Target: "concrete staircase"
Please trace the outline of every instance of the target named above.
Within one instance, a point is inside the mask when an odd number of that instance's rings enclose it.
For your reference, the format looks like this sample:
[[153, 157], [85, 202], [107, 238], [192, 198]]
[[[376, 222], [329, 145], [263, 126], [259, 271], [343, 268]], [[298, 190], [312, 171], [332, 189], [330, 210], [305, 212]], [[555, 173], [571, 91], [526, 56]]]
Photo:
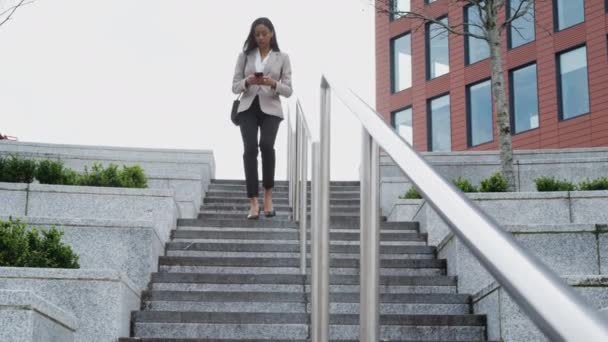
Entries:
[[[148, 290], [142, 295], [141, 311], [132, 313], [131, 336], [118, 341], [308, 341], [310, 329], [310, 269], [306, 277], [299, 274], [299, 238], [297, 226], [288, 220], [292, 212], [287, 203], [287, 182], [277, 182], [274, 192], [274, 206], [277, 211], [277, 217], [246, 220], [248, 205], [243, 181], [215, 180], [211, 185], [197, 219], [180, 220], [170, 242], [166, 246], [166, 256], [159, 258], [159, 272], [153, 274]], [[446, 261], [437, 259], [435, 247], [427, 246], [427, 236], [419, 232], [417, 222], [382, 222], [381, 227], [381, 339], [389, 341], [486, 341], [486, 316], [472, 315], [470, 295], [456, 293], [457, 278], [446, 276]], [[331, 221], [331, 296], [330, 338], [335, 341], [358, 341], [359, 299], [359, 189], [358, 182], [331, 182], [331, 204], [333, 210]]]

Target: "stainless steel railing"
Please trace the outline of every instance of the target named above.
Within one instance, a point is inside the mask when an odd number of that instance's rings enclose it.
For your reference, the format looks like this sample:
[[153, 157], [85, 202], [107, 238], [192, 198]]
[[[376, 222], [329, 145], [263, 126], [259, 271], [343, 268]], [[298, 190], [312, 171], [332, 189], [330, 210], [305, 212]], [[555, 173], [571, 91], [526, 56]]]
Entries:
[[[311, 235], [312, 341], [329, 341], [329, 190], [331, 90], [344, 103], [363, 126], [361, 171], [361, 227], [360, 257], [361, 277], [360, 341], [379, 341], [380, 328], [379, 301], [379, 223], [380, 219], [379, 198], [379, 148], [383, 149], [396, 163], [461, 240], [551, 341], [608, 341], [608, 324], [594, 309], [588, 307], [576, 293], [535, 257], [518, 245], [512, 237], [449, 182], [437, 173], [426, 161], [392, 130], [374, 110], [348, 88], [329, 81], [324, 75], [321, 82], [320, 134], [318, 138], [311, 138], [307, 125], [300, 124], [308, 133], [307, 138], [298, 140], [299, 144], [312, 145], [312, 170]], [[307, 161], [301, 154], [305, 149], [293, 149], [294, 135], [290, 133], [290, 173], [290, 198], [295, 200], [294, 213], [298, 212], [301, 232], [302, 273], [306, 271], [306, 224], [302, 225], [302, 218], [306, 219], [306, 174], [295, 170], [308, 167]], [[306, 121], [298, 103], [297, 120]]]

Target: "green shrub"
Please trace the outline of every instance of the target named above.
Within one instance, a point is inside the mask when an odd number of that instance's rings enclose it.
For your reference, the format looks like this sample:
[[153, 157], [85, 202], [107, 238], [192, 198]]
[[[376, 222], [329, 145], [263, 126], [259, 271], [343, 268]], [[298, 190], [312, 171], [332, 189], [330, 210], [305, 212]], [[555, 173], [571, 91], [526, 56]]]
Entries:
[[3, 159], [0, 163], [0, 182], [27, 183], [31, 183], [34, 179], [37, 163], [35, 160], [25, 159], [19, 157], [15, 155], [11, 155], [8, 159]]
[[35, 178], [42, 184], [66, 184], [66, 180], [65, 175], [67, 170], [64, 166], [63, 162], [59, 160], [56, 161], [52, 160], [43, 160], [39, 162], [38, 167], [35, 174]]
[[0, 220], [0, 267], [35, 267], [58, 268], [79, 268], [78, 257], [72, 250], [70, 246], [64, 244], [60, 241], [63, 234], [54, 227], [47, 231], [43, 230], [39, 231], [35, 229], [27, 230], [25, 225], [18, 220], [11, 220], [5, 221]]
[[582, 181], [579, 185], [579, 189], [584, 191], [603, 190], [608, 190], [608, 177], [601, 177], [590, 181], [588, 178], [586, 181]]
[[399, 197], [401, 199], [421, 199], [422, 197], [419, 193], [416, 188], [412, 186], [405, 194]]
[[123, 170], [119, 174], [119, 178], [121, 186], [125, 187], [134, 188], [147, 188], [147, 177], [146, 177], [143, 169], [138, 165], [129, 167], [123, 166]]
[[79, 178], [79, 185], [106, 187], [122, 187], [143, 188], [147, 188], [147, 178], [144, 173], [142, 168], [138, 166], [127, 167], [123, 165], [123, 167], [120, 171], [117, 164], [110, 163], [106, 169], [101, 164], [95, 163], [92, 167], [90, 173], [86, 166], [84, 174]]
[[556, 191], [572, 191], [576, 190], [575, 184], [566, 180], [558, 180], [553, 177], [541, 177], [534, 180], [536, 185], [537, 191], [541, 192]]
[[508, 188], [507, 182], [504, 176], [500, 172], [496, 172], [489, 177], [481, 181], [479, 190], [482, 192], [507, 192]]
[[457, 179], [453, 179], [451, 180], [454, 185], [463, 192], [468, 193], [474, 192], [478, 192], [478, 190], [469, 180], [459, 177]]

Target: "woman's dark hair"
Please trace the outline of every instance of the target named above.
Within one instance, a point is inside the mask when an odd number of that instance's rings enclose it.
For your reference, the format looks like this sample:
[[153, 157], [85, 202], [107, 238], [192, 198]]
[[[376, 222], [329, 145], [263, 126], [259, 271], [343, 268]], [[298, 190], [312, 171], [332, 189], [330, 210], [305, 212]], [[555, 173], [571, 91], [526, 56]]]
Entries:
[[249, 34], [244, 44], [243, 51], [247, 54], [257, 48], [259, 47], [255, 38], [255, 28], [261, 24], [267, 27], [273, 34], [270, 44], [271, 49], [274, 51], [280, 51], [277, 40], [277, 36], [276, 32], [272, 23], [267, 17], [262, 17], [257, 19], [252, 23]]

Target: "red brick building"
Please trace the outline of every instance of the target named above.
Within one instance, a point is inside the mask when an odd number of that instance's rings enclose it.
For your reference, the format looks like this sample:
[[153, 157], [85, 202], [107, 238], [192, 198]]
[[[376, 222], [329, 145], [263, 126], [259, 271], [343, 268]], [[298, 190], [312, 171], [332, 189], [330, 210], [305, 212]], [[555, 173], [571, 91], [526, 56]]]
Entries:
[[[534, 10], [526, 20], [517, 22], [518, 32], [511, 28], [506, 30], [503, 36], [503, 65], [507, 87], [514, 149], [527, 149], [608, 146], [608, 0], [536, 0]], [[485, 41], [451, 34], [447, 35], [437, 30], [438, 26], [421, 25], [419, 21], [408, 18], [393, 18], [385, 13], [376, 13], [376, 62], [377, 74], [376, 89], [377, 109], [407, 140], [412, 139], [414, 147], [420, 151], [492, 150], [497, 148], [497, 130], [490, 98], [490, 65]], [[426, 14], [453, 24], [476, 21], [475, 12], [452, 0], [393, 0], [392, 7], [404, 9], [423, 10]], [[515, 8], [520, 0], [510, 0], [509, 8]], [[378, 6], [386, 1], [376, 0]], [[508, 16], [507, 9], [501, 15]]]

